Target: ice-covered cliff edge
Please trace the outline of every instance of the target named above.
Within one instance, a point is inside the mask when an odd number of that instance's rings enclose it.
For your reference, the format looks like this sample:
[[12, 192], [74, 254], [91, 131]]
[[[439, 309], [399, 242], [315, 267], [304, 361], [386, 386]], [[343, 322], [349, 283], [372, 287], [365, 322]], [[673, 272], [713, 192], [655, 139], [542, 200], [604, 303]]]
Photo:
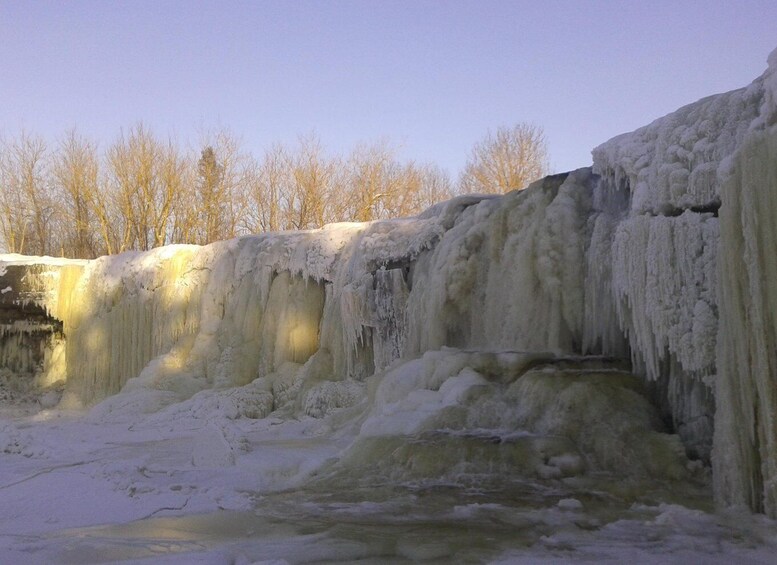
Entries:
[[[693, 474], [677, 437], [669, 434], [634, 376], [617, 360], [583, 358], [586, 262], [589, 224], [596, 185], [589, 168], [540, 180], [528, 189], [501, 197], [464, 197], [439, 205], [416, 218], [360, 224], [333, 225], [317, 231], [247, 237], [203, 247], [177, 246], [104, 258], [79, 266], [73, 277], [29, 272], [29, 278], [52, 289], [35, 297], [62, 325], [66, 352], [44, 370], [68, 378], [62, 406], [88, 405], [104, 400], [93, 412], [103, 419], [131, 418], [169, 406], [173, 413], [196, 414], [225, 411], [233, 417], [265, 418], [272, 413], [320, 418], [367, 401], [367, 419], [343, 462], [347, 468], [364, 465], [390, 446], [406, 446], [388, 460], [404, 474], [436, 468], [429, 458], [449, 461], [449, 471], [509, 475], [512, 470], [529, 477], [559, 478], [603, 471], [645, 477], [691, 478]], [[609, 402], [622, 404], [607, 417], [602, 414]], [[541, 407], [558, 394], [555, 409]]]
[[585, 170], [545, 179], [530, 190], [499, 198], [463, 197], [437, 206], [417, 218], [362, 224], [331, 225], [317, 231], [248, 237], [204, 247], [176, 246], [98, 259], [84, 266], [80, 276], [51, 279], [57, 287], [43, 303], [62, 323], [67, 345], [67, 389], [70, 400], [90, 404], [120, 390], [130, 379], [175, 392], [184, 398], [203, 388], [240, 386], [294, 364], [293, 380], [314, 373], [325, 380], [363, 380], [400, 358], [411, 359], [444, 346], [479, 349], [547, 351], [579, 353], [582, 336], [585, 227], [591, 200], [590, 172]]
[[[627, 337], [635, 363], [663, 389], [680, 433], [693, 443], [706, 442], [714, 422], [713, 464], [717, 499], [726, 504], [744, 504], [773, 516], [777, 515], [777, 455], [774, 419], [777, 414], [774, 391], [777, 380], [774, 288], [777, 282], [773, 220], [777, 198], [777, 178], [774, 167], [777, 158], [777, 49], [769, 56], [767, 71], [746, 88], [700, 100], [631, 133], [618, 136], [594, 150], [594, 171], [602, 176], [600, 182], [618, 204], [619, 212], [599, 214], [595, 229], [613, 238], [611, 248], [592, 246], [602, 257], [611, 259], [612, 270], [597, 278], [597, 273], [587, 281], [613, 290], [615, 317]], [[593, 335], [604, 342], [606, 351], [616, 349], [605, 337], [594, 328]]]
[[[329, 226], [317, 231], [253, 236], [202, 247], [178, 246], [99, 259], [50, 277], [30, 272], [30, 277], [51, 290], [35, 299], [61, 325], [65, 352], [46, 364], [42, 383], [66, 375], [65, 405], [91, 404], [123, 391], [97, 408], [103, 416], [129, 409], [148, 413], [171, 405], [190, 414], [217, 408], [236, 417], [263, 418], [273, 412], [320, 417], [367, 402], [364, 421], [345, 466], [384, 457], [388, 445], [415, 438], [390, 452], [406, 468], [434, 468], [413, 446], [432, 452], [441, 435], [465, 467], [473, 450], [492, 465], [528, 465], [530, 475], [557, 477], [604, 470], [678, 478], [689, 472], [686, 459], [644, 398], [647, 394], [691, 456], [712, 461], [719, 500], [777, 514], [776, 360], [777, 307], [772, 210], [775, 205], [777, 148], [777, 54], [766, 73], [747, 88], [701, 100], [632, 133], [619, 136], [594, 150], [594, 168], [545, 178], [525, 190], [500, 197], [462, 197], [437, 206], [416, 218]], [[647, 392], [620, 366], [590, 366], [580, 356], [601, 355], [631, 361]], [[501, 437], [496, 455], [482, 438]], [[518, 430], [535, 439], [515, 440]]]

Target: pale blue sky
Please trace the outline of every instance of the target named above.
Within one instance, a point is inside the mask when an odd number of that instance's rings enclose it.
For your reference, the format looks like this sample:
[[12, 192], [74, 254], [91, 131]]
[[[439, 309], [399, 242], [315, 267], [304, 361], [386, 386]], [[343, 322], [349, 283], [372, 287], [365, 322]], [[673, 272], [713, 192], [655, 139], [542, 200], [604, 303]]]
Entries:
[[299, 134], [315, 131], [326, 147], [336, 152], [384, 136], [402, 146], [402, 157], [438, 163], [456, 177], [474, 143], [491, 128], [524, 120], [544, 127], [555, 172], [590, 164], [590, 149], [614, 135], [631, 130], [700, 97], [744, 86], [764, 71], [767, 54], [777, 46], [777, 0], [697, 1], [668, 0], [628, 1], [401, 2], [159, 2], [41, 2], [0, 0], [0, 134], [15, 135], [23, 128], [53, 141], [71, 126], [105, 146], [124, 128], [141, 120], [160, 134], [195, 141], [198, 130], [225, 126], [242, 138], [245, 148], [257, 154], [275, 141], [293, 142]]

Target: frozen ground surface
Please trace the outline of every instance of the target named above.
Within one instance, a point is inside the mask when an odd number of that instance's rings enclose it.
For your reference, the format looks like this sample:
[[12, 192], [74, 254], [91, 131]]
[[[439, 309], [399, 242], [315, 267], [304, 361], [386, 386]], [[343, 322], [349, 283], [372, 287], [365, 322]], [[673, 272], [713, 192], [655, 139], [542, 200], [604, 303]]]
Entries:
[[777, 529], [772, 521], [743, 512], [712, 513], [709, 486], [702, 480], [694, 490], [655, 482], [647, 491], [627, 480], [590, 476], [543, 480], [484, 473], [461, 474], [455, 479], [415, 479], [365, 466], [356, 470], [338, 462], [365, 419], [356, 407], [323, 419], [270, 417], [229, 419], [215, 411], [204, 413], [172, 407], [150, 415], [135, 414], [131, 394], [108, 413], [102, 404], [90, 413], [37, 411], [32, 403], [4, 410], [0, 426], [0, 563], [257, 563], [379, 562], [610, 563], [773, 563], [777, 544]]

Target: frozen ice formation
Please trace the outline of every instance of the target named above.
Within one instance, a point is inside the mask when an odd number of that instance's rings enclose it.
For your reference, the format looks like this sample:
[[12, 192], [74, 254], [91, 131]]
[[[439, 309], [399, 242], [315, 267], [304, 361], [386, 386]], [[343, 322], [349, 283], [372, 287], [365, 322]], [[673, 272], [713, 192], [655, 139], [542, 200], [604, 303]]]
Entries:
[[[205, 414], [217, 411], [229, 418], [264, 418], [273, 413], [319, 418], [348, 413], [359, 431], [339, 466], [388, 465], [416, 477], [505, 467], [539, 478], [556, 478], [594, 471], [679, 479], [689, 474], [688, 456], [712, 463], [717, 500], [777, 515], [777, 206], [777, 50], [766, 72], [746, 88], [706, 98], [593, 149], [593, 167], [548, 177], [502, 197], [465, 196], [437, 205], [415, 218], [327, 226], [319, 230], [251, 236], [205, 246], [174, 246], [82, 262], [4, 256], [0, 303], [9, 312], [0, 352], [4, 365], [47, 384], [67, 379], [61, 406], [87, 406], [100, 402], [92, 417], [119, 418], [133, 406], [147, 412]], [[39, 311], [42, 353], [33, 359], [21, 352], [32, 347], [14, 307], [29, 303]], [[10, 281], [7, 272], [28, 267], [23, 283]]]

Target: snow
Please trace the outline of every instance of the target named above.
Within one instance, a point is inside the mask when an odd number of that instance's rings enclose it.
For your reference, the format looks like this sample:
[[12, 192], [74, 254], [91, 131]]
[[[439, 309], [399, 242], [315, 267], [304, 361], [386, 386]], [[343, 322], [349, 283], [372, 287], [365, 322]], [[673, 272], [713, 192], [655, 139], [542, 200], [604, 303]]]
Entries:
[[593, 150], [594, 173], [601, 175], [607, 183], [617, 188], [627, 186], [631, 192], [632, 210], [637, 213], [661, 214], [676, 208], [685, 209], [695, 206], [702, 206], [720, 201], [720, 173], [724, 170], [727, 161], [740, 146], [752, 123], [758, 119], [765, 96], [764, 78], [760, 77], [748, 87], [702, 99], [631, 133], [623, 134], [608, 141]]
[[0, 256], [0, 277], [24, 266], [24, 288], [9, 287], [7, 311], [32, 305], [42, 312], [43, 323], [11, 319], [0, 331], [0, 506], [0, 562], [130, 561], [240, 563], [362, 560], [667, 562], [771, 562], [776, 540], [774, 522], [743, 507], [777, 517], [777, 358], [777, 308], [774, 218], [777, 214], [777, 50], [766, 73], [744, 89], [707, 98], [594, 149], [594, 167], [551, 176], [502, 197], [466, 196], [435, 206], [415, 218], [329, 225], [319, 230], [250, 236], [202, 247], [181, 245], [87, 261]]
[[[611, 367], [613, 362], [547, 354], [465, 351], [448, 348], [396, 366], [381, 379], [321, 383], [338, 389], [311, 389], [315, 407], [328, 406], [326, 413], [304, 414], [308, 409], [270, 409], [264, 378], [242, 387], [200, 391], [188, 400], [159, 408], [150, 396], [167, 392], [140, 388], [115, 394], [86, 413], [48, 409], [0, 427], [3, 466], [0, 470], [0, 496], [5, 510], [0, 518], [0, 561], [19, 563], [115, 562], [228, 563], [281, 559], [289, 563], [323, 560], [465, 559], [528, 562], [544, 559], [615, 562], [625, 554], [658, 563], [668, 555], [742, 562], [767, 562], [775, 548], [774, 523], [742, 513], [735, 519], [709, 511], [704, 469], [688, 463], [675, 436], [660, 432], [655, 411], [639, 392], [639, 379]], [[320, 400], [347, 391], [361, 403]], [[620, 407], [617, 418], [608, 417], [607, 404]], [[665, 492], [659, 484], [675, 484], [673, 492]]]
[[73, 259], [45, 256], [36, 256], [24, 255], [13, 253], [7, 253], [5, 254], [0, 254], [0, 262], [3, 262], [3, 267], [0, 271], [0, 276], [6, 273], [6, 266], [11, 265], [43, 265], [56, 266], [79, 265], [85, 265], [90, 262], [87, 260]]

